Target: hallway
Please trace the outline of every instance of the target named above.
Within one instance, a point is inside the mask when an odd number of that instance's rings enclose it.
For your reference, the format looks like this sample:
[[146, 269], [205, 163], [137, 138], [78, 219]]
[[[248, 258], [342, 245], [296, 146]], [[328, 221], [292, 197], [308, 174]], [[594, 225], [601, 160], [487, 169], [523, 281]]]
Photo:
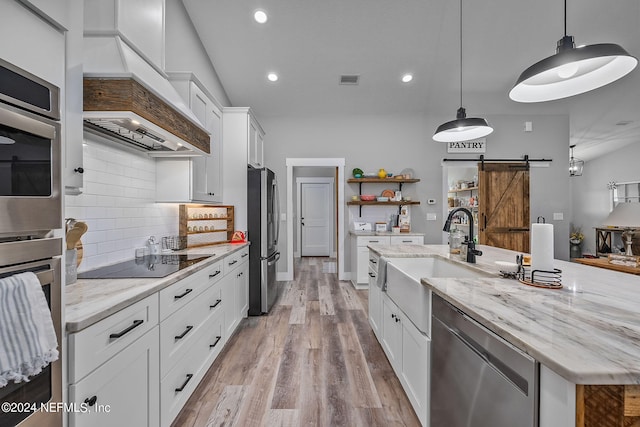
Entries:
[[335, 273], [335, 259], [310, 257], [296, 260], [295, 281], [282, 283], [280, 298], [269, 315], [244, 319], [236, 332], [174, 422], [172, 426], [333, 426], [419, 426], [419, 422], [390, 365], [370, 328], [367, 317], [367, 291], [356, 291], [349, 282], [339, 282]]

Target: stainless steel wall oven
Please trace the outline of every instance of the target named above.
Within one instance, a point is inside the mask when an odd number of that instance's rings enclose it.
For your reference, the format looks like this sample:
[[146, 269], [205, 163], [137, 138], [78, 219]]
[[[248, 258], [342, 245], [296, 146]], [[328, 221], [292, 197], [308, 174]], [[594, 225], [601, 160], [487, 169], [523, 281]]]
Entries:
[[61, 227], [61, 155], [60, 124], [54, 120], [59, 120], [59, 89], [19, 68], [0, 60], [0, 238], [7, 236], [42, 236], [51, 230]]
[[[5, 61], [0, 58], [0, 279], [24, 272], [33, 272], [38, 277], [49, 306], [58, 343], [59, 358], [44, 369], [40, 374], [30, 377], [28, 382], [11, 382], [0, 389], [0, 403], [11, 403], [32, 404], [37, 408], [48, 402], [62, 402], [62, 308], [61, 269], [62, 239], [54, 237], [54, 230], [62, 230], [61, 154], [59, 88]], [[19, 423], [21, 427], [57, 427], [62, 425], [63, 413], [58, 411], [0, 411], [0, 426], [13, 426]]]

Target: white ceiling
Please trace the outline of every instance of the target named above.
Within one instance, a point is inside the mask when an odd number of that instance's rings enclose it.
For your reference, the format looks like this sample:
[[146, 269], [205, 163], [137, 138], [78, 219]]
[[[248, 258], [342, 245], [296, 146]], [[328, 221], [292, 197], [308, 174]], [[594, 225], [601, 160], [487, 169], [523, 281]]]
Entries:
[[[459, 104], [459, 1], [451, 0], [183, 0], [196, 29], [234, 106], [251, 106], [260, 117], [324, 114], [389, 114], [420, 113], [453, 120]], [[640, 68], [611, 85], [569, 99], [536, 104], [518, 104], [508, 99], [508, 93], [521, 72], [530, 65], [554, 53], [556, 43], [563, 35], [563, 0], [487, 0], [479, 1], [463, 0], [464, 102], [468, 116], [499, 114], [570, 114], [572, 144], [577, 144], [575, 155], [586, 160], [640, 140]], [[618, 43], [636, 57], [640, 56], [640, 2], [636, 0], [568, 0], [568, 34], [574, 36], [577, 44]], [[359, 86], [338, 86], [341, 74], [360, 74]], [[253, 11], [259, 8], [267, 11], [270, 20], [262, 26], [252, 20]], [[411, 71], [415, 77], [410, 84], [401, 84], [400, 76]], [[266, 73], [276, 71], [281, 79], [276, 83], [267, 82]], [[631, 120], [631, 124], [621, 127], [615, 123]]]

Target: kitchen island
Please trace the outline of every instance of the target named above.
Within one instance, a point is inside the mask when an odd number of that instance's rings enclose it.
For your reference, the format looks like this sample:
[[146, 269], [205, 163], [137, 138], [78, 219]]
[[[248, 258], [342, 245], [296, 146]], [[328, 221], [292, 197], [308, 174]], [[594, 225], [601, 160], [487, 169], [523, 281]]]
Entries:
[[370, 246], [370, 250], [376, 255], [390, 258], [436, 256], [493, 275], [489, 277], [467, 278], [421, 278], [422, 285], [471, 317], [483, 326], [540, 362], [540, 426], [572, 425], [585, 426], [632, 425], [640, 419], [640, 410], [634, 403], [640, 394], [640, 284], [640, 278], [622, 273], [556, 260], [553, 265], [561, 270], [562, 289], [541, 289], [521, 284], [517, 280], [501, 278], [495, 261], [515, 261], [516, 252], [484, 246], [480, 247], [484, 255], [477, 258], [477, 264], [469, 264], [450, 254], [446, 245]]

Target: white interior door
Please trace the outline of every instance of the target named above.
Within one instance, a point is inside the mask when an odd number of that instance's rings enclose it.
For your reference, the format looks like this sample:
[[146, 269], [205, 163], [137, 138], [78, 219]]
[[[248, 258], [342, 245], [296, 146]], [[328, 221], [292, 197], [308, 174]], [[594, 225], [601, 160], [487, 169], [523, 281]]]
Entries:
[[331, 216], [333, 203], [332, 194], [332, 187], [331, 183], [301, 183], [301, 214], [300, 218], [301, 232], [301, 256], [330, 256], [331, 252], [332, 233]]

